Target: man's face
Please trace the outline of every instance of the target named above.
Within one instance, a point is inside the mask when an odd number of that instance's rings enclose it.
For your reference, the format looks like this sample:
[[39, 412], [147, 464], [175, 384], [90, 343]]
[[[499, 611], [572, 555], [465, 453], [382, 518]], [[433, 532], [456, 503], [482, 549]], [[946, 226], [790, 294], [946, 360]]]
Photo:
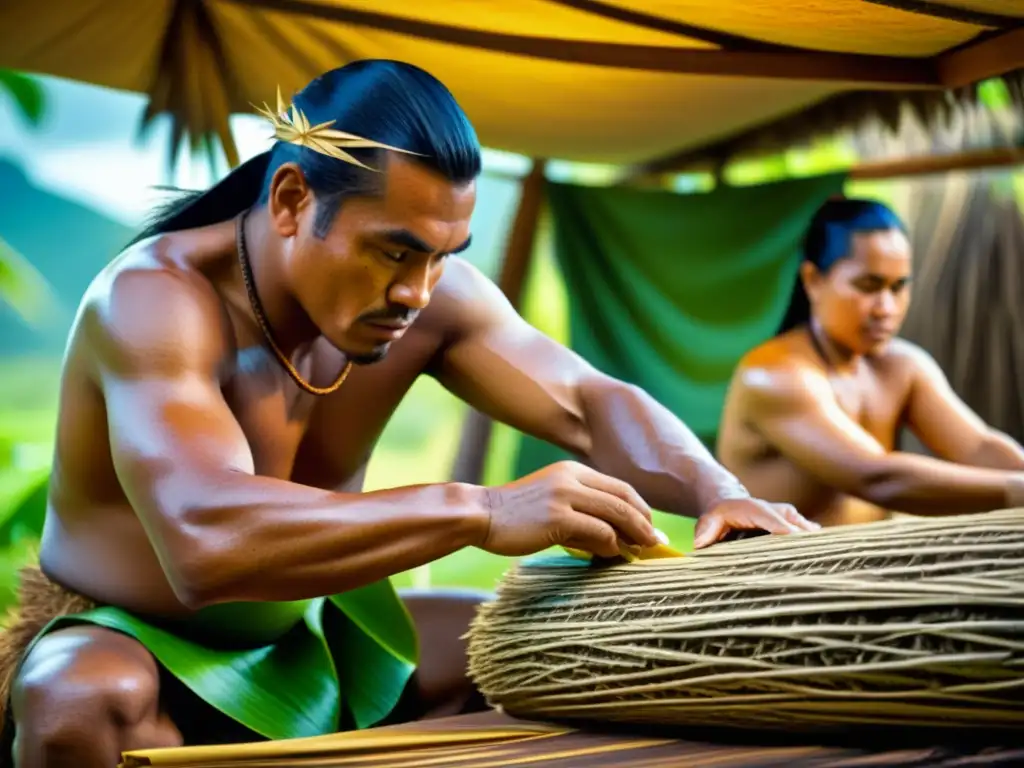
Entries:
[[819, 274], [811, 264], [804, 264], [802, 269], [814, 317], [831, 340], [855, 354], [870, 355], [881, 351], [899, 330], [906, 316], [910, 299], [911, 249], [906, 237], [898, 228], [882, 231], [852, 235], [850, 255], [836, 262], [825, 275]]
[[314, 234], [315, 205], [301, 213], [299, 226], [287, 262], [287, 277], [294, 295], [325, 338], [358, 363], [379, 361], [427, 305], [443, 270], [446, 257], [468, 247], [470, 220], [476, 197], [475, 183], [456, 185], [428, 168], [393, 154], [384, 172], [382, 196], [345, 199], [333, 224], [323, 239]]

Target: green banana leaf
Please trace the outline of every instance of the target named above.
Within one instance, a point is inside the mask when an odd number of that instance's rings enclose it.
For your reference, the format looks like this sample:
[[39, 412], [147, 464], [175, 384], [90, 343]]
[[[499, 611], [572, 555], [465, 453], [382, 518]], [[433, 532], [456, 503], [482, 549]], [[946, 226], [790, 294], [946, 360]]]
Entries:
[[141, 642], [166, 669], [204, 702], [267, 739], [285, 739], [326, 734], [339, 730], [342, 706], [346, 707], [356, 728], [366, 728], [380, 721], [393, 710], [416, 666], [416, 634], [410, 615], [388, 579], [345, 594], [310, 601], [301, 622], [274, 644], [243, 650], [212, 649], [155, 626], [123, 610], [106, 605], [84, 613], [60, 617], [51, 622], [39, 637], [61, 628], [89, 623], [122, 632]]
[[366, 728], [380, 721], [392, 711], [417, 664], [419, 656], [418, 639], [412, 618], [389, 580], [385, 579], [329, 598], [346, 617], [337, 637], [331, 640], [336, 649], [335, 658], [347, 705], [357, 728]]
[[[337, 730], [341, 696], [338, 681], [323, 637], [307, 625], [299, 625], [278, 643], [249, 650], [216, 650], [191, 642], [150, 624], [123, 610], [105, 606], [85, 613], [57, 618], [42, 634], [73, 625], [92, 624], [109, 628], [133, 637], [146, 647], [163, 666], [203, 701], [261, 736], [270, 739], [283, 739], [326, 734]], [[311, 614], [321, 613], [325, 602], [321, 599], [310, 606]], [[320, 626], [318, 618], [313, 618], [314, 626]]]
[[0, 552], [5, 552], [25, 541], [38, 541], [41, 535], [48, 501], [48, 488], [50, 473], [48, 469], [37, 473], [28, 480], [23, 490], [8, 504], [0, 505]]
[[[120, 609], [104, 606], [88, 613], [58, 618], [41, 634], [66, 626], [89, 623], [120, 631], [140, 641], [167, 670], [204, 701], [261, 736], [273, 739], [323, 734], [338, 730], [343, 705], [357, 728], [368, 728], [392, 712], [418, 662], [418, 641], [413, 620], [388, 579], [358, 589], [308, 602], [302, 622], [275, 644], [242, 651], [213, 650], [174, 635]], [[16, 501], [0, 511], [0, 548], [11, 554], [19, 543], [39, 541], [46, 512], [49, 475], [48, 470], [26, 485]], [[242, 633], [260, 631], [244, 623], [266, 618], [270, 626], [282, 621], [277, 615], [295, 610], [282, 604], [279, 612], [269, 605], [232, 604], [214, 607], [208, 620], [241, 627]], [[11, 583], [2, 598], [7, 602], [13, 602], [15, 585]], [[325, 621], [325, 610], [333, 614]]]
[[360, 629], [397, 658], [413, 665], [417, 664], [419, 656], [418, 639], [413, 621], [405, 605], [387, 578], [368, 585], [331, 596], [331, 601]]
[[42, 327], [52, 316], [59, 304], [48, 281], [29, 261], [4, 240], [0, 236], [0, 300], [12, 307], [25, 322], [35, 327]]
[[[37, 324], [43, 321], [54, 302], [49, 284], [35, 268], [10, 245], [0, 237], [0, 299], [9, 304], [27, 322]], [[41, 124], [46, 110], [45, 93], [37, 79], [15, 71], [0, 68], [0, 97], [5, 93], [11, 97], [21, 115], [32, 128], [38, 128]]]
[[16, 603], [20, 569], [37, 558], [38, 547], [46, 512], [49, 470], [28, 477], [18, 490], [0, 499], [0, 616]]
[[41, 124], [45, 111], [45, 101], [43, 88], [34, 78], [12, 70], [0, 69], [0, 91], [4, 91], [10, 95], [18, 107], [20, 113], [32, 127], [37, 127]]

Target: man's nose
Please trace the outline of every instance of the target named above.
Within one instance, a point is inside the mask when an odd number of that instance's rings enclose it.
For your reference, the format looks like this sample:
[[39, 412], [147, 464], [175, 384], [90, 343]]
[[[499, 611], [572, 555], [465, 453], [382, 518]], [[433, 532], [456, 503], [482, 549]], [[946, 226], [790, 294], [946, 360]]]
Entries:
[[885, 289], [880, 291], [873, 306], [874, 314], [879, 317], [889, 317], [895, 314], [897, 309], [897, 303], [896, 298], [891, 290]]
[[392, 285], [389, 298], [391, 302], [407, 307], [412, 310], [417, 311], [426, 308], [430, 301], [432, 290], [429, 271], [425, 269], [411, 271], [400, 280]]

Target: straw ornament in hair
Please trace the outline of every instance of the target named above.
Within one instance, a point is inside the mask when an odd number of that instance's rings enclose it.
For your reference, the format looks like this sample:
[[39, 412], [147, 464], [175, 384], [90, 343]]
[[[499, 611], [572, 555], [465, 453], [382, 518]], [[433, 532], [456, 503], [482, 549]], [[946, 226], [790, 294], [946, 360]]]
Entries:
[[313, 125], [299, 107], [294, 102], [286, 106], [279, 85], [277, 91], [277, 109], [273, 111], [265, 102], [262, 107], [253, 105], [256, 110], [270, 122], [274, 129], [274, 135], [276, 139], [319, 152], [323, 154], [369, 170], [376, 170], [361, 162], [345, 150], [364, 148], [384, 149], [414, 155], [418, 153], [375, 141], [333, 128], [335, 121], [331, 120]]

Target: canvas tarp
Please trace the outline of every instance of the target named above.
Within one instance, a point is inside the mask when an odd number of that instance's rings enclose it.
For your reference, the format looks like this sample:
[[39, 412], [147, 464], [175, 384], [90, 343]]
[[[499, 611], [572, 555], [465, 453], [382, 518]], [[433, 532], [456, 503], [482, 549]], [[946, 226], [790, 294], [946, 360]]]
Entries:
[[[799, 243], [814, 211], [828, 196], [842, 192], [845, 176], [832, 174], [750, 187], [721, 187], [708, 194], [682, 195], [659, 191], [549, 184], [548, 193], [554, 228], [554, 249], [569, 295], [569, 346], [601, 371], [642, 387], [710, 444], [714, 439], [728, 382], [741, 356], [774, 333], [786, 309], [799, 262]], [[522, 438], [516, 475], [524, 474], [567, 456], [546, 443], [530, 438]]]
[[633, 163], [708, 144], [796, 112], [836, 94], [866, 89], [935, 92], [1019, 67], [1013, 37], [969, 61], [940, 58], [959, 46], [1022, 31], [1024, 4], [1017, 0], [570, 0], [378, 0], [49, 0], [43, 8], [27, 0], [0, 2], [0, 67], [45, 73], [151, 95], [153, 112], [169, 110], [194, 134], [218, 133], [229, 141], [227, 115], [274, 99], [276, 86], [291, 94], [318, 74], [358, 58], [394, 58], [420, 65], [445, 82], [464, 106], [487, 146], [530, 156], [605, 163]]

